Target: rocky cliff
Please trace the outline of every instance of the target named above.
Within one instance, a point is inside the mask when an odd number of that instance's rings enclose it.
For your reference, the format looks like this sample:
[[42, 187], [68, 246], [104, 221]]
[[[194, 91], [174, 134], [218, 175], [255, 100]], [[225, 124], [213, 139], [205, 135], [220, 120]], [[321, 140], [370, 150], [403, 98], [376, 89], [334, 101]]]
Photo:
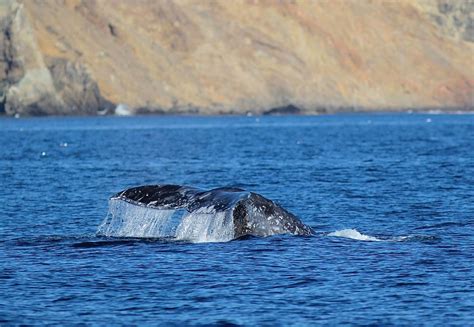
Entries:
[[473, 110], [474, 103], [474, 0], [360, 0], [254, 1], [140, 0], [132, 1], [110, 0], [0, 0], [0, 111], [9, 114], [86, 114], [111, 113], [118, 104], [121, 112], [127, 106], [132, 113], [200, 113], [209, 114], [228, 113], [329, 112], [339, 110], [399, 110], [437, 108], [442, 109]]

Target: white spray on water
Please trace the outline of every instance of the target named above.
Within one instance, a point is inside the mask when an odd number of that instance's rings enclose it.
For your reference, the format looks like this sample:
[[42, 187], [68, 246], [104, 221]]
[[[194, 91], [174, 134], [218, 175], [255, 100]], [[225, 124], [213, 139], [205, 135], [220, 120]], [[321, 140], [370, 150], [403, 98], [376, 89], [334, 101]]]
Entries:
[[339, 230], [328, 234], [328, 236], [337, 237], [349, 238], [350, 239], [365, 241], [383, 241], [380, 239], [372, 236], [366, 235], [361, 233], [355, 229], [342, 229], [344, 230]]

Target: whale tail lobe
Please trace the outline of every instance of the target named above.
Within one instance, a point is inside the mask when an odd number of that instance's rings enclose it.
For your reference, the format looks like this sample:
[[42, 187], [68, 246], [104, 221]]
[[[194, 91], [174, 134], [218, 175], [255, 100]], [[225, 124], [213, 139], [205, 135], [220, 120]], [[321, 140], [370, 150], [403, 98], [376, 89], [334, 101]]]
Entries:
[[274, 202], [256, 193], [250, 192], [237, 188], [219, 188], [208, 191], [186, 186], [174, 185], [147, 185], [128, 189], [118, 193], [109, 200], [109, 213], [97, 231], [99, 235], [118, 237], [166, 237], [194, 241], [227, 241], [245, 236], [266, 236], [280, 234], [309, 235], [313, 234], [312, 229], [304, 224], [295, 216]]

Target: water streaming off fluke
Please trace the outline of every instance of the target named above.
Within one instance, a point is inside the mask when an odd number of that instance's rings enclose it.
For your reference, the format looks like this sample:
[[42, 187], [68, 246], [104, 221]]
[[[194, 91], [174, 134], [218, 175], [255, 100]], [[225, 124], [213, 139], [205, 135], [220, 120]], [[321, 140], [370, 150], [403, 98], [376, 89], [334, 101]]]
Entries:
[[175, 185], [152, 185], [138, 187], [122, 191], [111, 198], [109, 202], [109, 212], [97, 231], [99, 235], [114, 237], [158, 238], [167, 237], [195, 242], [224, 242], [247, 235], [264, 236], [279, 234], [312, 235], [312, 229], [305, 225], [296, 217], [275, 203], [255, 193], [249, 192], [236, 188], [222, 188], [206, 191], [190, 187]]
[[109, 211], [105, 220], [99, 227], [98, 234], [103, 236], [116, 237], [157, 238], [173, 237], [179, 240], [185, 240], [197, 242], [223, 242], [233, 239], [233, 226], [232, 219], [227, 212], [198, 211], [190, 213], [184, 209], [160, 209], [142, 206], [130, 203], [121, 199], [113, 198], [109, 200]]

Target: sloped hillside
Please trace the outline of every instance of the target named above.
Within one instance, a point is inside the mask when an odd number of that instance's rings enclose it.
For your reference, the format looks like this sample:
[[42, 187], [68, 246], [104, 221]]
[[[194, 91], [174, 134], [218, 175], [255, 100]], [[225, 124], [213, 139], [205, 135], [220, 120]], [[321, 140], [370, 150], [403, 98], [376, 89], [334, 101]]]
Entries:
[[445, 110], [473, 110], [474, 103], [474, 0], [398, 0], [243, 1], [153, 0], [122, 1], [118, 0], [2, 0], [0, 4], [1, 34], [0, 85], [3, 103], [0, 110], [9, 114], [82, 114], [111, 113], [118, 104], [124, 104], [133, 113], [201, 113], [206, 114], [255, 112], [264, 113], [276, 108], [283, 108], [310, 113], [343, 110], [397, 110], [437, 108]]

